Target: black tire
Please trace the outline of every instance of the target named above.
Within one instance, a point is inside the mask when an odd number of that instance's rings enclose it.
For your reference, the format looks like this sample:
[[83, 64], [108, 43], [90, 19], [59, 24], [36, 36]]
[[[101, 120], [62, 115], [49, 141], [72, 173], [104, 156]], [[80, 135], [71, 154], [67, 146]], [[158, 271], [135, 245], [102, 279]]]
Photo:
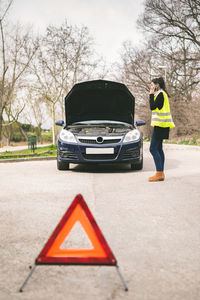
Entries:
[[69, 163], [64, 162], [60, 161], [57, 159], [57, 169], [60, 170], [69, 170]]
[[137, 164], [131, 164], [131, 170], [142, 170], [143, 166], [143, 157], [140, 162]]

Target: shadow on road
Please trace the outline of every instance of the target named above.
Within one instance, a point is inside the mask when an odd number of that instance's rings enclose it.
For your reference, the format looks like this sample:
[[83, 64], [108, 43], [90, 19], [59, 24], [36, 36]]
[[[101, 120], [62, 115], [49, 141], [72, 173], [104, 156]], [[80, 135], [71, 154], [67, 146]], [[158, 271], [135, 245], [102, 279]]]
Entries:
[[140, 172], [138, 171], [131, 170], [130, 165], [131, 164], [81, 164], [79, 165], [72, 165], [72, 169], [70, 166], [70, 170], [74, 172], [100, 173], [119, 173], [136, 172]]
[[[77, 165], [73, 164], [70, 165], [70, 171], [76, 172], [99, 173], [127, 173], [131, 172], [132, 173], [155, 171], [155, 168], [153, 160], [154, 159], [148, 158], [144, 160], [144, 165], [142, 170], [131, 170], [130, 164], [119, 163], [117, 164], [81, 164]], [[165, 166], [165, 170], [175, 169], [179, 167], [180, 163], [179, 160], [173, 159], [167, 159]]]

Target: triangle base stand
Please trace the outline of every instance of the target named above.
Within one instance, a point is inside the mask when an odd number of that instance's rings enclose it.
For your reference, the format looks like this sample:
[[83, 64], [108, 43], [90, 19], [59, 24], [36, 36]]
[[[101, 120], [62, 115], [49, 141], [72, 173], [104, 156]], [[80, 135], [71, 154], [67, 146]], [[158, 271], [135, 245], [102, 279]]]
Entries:
[[117, 272], [124, 287], [124, 290], [127, 291], [128, 291], [128, 287], [125, 280], [124, 279], [121, 273], [118, 265], [114, 266], [116, 267]]
[[[29, 269], [30, 267], [30, 271], [28, 275], [22, 285], [19, 290], [19, 292], [23, 292], [25, 287], [29, 280], [35, 270], [37, 265], [35, 263], [34, 266], [30, 266]], [[117, 272], [122, 283], [125, 291], [127, 292], [128, 291], [128, 287], [125, 280], [124, 279], [118, 265], [115, 265]]]
[[31, 265], [30, 267], [29, 265], [30, 271], [28, 275], [22, 285], [19, 290], [19, 292], [23, 292], [23, 290], [28, 281], [32, 275], [36, 268], [36, 264], [34, 264], [33, 268]]

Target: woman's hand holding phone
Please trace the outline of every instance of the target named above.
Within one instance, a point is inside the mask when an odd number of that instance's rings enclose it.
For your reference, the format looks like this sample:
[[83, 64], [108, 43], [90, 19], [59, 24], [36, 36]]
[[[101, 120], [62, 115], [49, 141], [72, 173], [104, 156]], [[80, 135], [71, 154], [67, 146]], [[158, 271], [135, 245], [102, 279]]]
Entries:
[[151, 83], [150, 92], [150, 94], [154, 94], [155, 90], [154, 89], [155, 84], [153, 83]]

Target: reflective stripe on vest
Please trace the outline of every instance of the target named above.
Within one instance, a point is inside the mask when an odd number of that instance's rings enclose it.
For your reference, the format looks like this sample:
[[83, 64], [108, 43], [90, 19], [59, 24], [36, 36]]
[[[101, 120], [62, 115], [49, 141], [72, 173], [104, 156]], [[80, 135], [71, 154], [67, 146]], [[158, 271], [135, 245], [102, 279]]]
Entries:
[[159, 110], [157, 107], [156, 109], [152, 111], [152, 115], [151, 126], [168, 127], [172, 128], [175, 127], [170, 111], [170, 109], [168, 97], [165, 91], [161, 90], [157, 92], [154, 97], [154, 102], [161, 91], [163, 94], [164, 100], [163, 107]]
[[170, 116], [171, 115], [170, 111], [169, 113], [162, 113], [153, 111], [152, 114], [152, 115], [165, 116]]

